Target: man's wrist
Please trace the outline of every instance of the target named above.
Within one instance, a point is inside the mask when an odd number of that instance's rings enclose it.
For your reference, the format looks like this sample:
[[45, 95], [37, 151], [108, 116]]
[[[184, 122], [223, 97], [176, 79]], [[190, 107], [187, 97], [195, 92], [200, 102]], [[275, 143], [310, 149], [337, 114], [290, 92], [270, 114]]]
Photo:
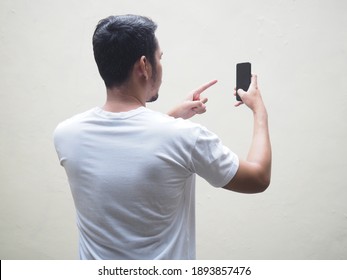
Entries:
[[259, 107], [253, 110], [253, 114], [255, 119], [263, 120], [267, 120], [268, 116], [267, 110], [266, 110], [265, 106], [259, 106]]

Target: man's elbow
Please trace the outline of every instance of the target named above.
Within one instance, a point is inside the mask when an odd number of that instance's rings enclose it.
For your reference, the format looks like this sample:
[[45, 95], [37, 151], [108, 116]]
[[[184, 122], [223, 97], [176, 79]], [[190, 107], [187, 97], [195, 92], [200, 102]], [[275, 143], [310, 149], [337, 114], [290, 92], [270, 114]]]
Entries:
[[260, 193], [264, 192], [269, 187], [271, 180], [271, 173], [269, 172], [265, 172], [262, 170], [258, 170], [260, 171], [256, 173], [250, 178], [249, 183], [248, 189], [249, 193], [254, 193], [252, 194]]
[[255, 194], [264, 192], [269, 186], [270, 184], [270, 178], [266, 178], [262, 179], [258, 177], [257, 180], [252, 180], [247, 182], [243, 182], [235, 183], [236, 182], [230, 183], [226, 186], [224, 188], [228, 190], [246, 194]]
[[243, 162], [238, 171], [233, 178], [224, 188], [232, 191], [243, 193], [253, 194], [260, 193], [264, 192], [269, 186], [271, 181], [271, 169], [267, 170], [258, 165]]
[[260, 178], [258, 179], [260, 179], [257, 185], [258, 185], [257, 188], [257, 193], [261, 193], [265, 191], [269, 186], [271, 182], [271, 177], [269, 174], [268, 176], [264, 176]]

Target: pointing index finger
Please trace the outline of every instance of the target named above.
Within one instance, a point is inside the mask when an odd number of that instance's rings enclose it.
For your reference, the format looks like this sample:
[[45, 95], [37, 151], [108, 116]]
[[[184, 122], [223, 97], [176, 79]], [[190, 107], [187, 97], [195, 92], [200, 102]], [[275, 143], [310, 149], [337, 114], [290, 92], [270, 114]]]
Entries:
[[217, 83], [217, 80], [213, 80], [203, 85], [197, 89], [193, 92], [193, 98], [194, 102], [195, 100], [199, 100], [200, 98], [201, 93], [205, 91], [207, 89], [213, 85]]

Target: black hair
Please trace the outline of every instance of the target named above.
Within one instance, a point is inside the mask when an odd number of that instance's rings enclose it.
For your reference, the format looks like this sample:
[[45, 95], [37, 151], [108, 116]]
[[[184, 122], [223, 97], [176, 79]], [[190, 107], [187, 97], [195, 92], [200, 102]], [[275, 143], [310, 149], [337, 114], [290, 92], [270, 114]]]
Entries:
[[120, 16], [111, 16], [101, 20], [96, 27], [93, 37], [93, 45], [94, 57], [98, 67], [99, 72], [107, 88], [111, 88], [115, 86], [119, 86], [127, 80], [134, 65], [141, 56], [145, 56], [155, 70], [155, 52], [158, 46], [155, 35], [157, 25], [150, 19], [146, 17], [135, 15], [122, 15]]

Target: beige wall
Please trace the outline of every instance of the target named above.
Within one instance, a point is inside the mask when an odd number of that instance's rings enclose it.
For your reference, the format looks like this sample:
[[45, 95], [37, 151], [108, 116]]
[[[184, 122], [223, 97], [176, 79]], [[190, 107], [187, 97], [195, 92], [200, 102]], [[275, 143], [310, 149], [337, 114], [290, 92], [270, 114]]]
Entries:
[[347, 65], [347, 2], [342, 0], [316, 1], [285, 1], [277, 0], [255, 1], [232, 1], [226, 0], [204, 1], [160, 1], [34, 0], [0, 0], [0, 7], [0, 236], [0, 259], [76, 259], [78, 255], [74, 208], [64, 171], [59, 165], [52, 142], [52, 133], [57, 123], [72, 115], [103, 103], [104, 88], [92, 57], [91, 37], [98, 20], [111, 14], [136, 13], [152, 17], [159, 25], [157, 34], [164, 52], [163, 60], [164, 76], [160, 99], [149, 107], [164, 112], [179, 101], [192, 89], [216, 77], [220, 82], [208, 92], [208, 113], [193, 119], [217, 133], [230, 148], [242, 157], [246, 156], [252, 133], [252, 115], [246, 108], [234, 108], [233, 88], [235, 84], [235, 63], [242, 61], [251, 61], [269, 111], [273, 153], [273, 179], [270, 187], [265, 193], [257, 195], [243, 195], [212, 188], [202, 178], [197, 181], [197, 237], [198, 259], [347, 259], [347, 89], [346, 85]]

